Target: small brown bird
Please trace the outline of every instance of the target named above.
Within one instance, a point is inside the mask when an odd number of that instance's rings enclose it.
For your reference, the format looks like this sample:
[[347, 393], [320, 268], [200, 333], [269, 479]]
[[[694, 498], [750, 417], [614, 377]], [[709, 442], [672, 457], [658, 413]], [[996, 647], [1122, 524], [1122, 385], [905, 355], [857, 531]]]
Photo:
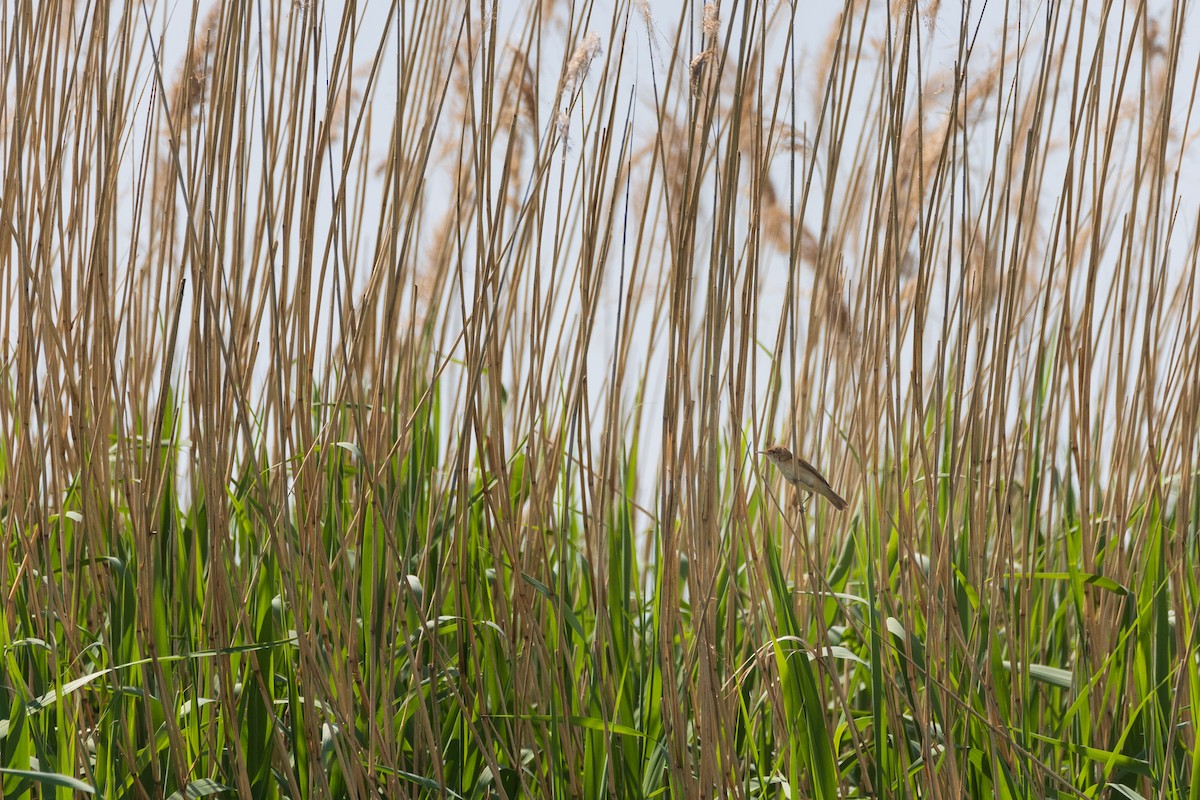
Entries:
[[760, 452], [780, 470], [786, 480], [797, 487], [825, 497], [839, 511], [845, 509], [847, 505], [846, 501], [837, 494], [821, 474], [810, 464], [794, 455], [783, 445], [776, 445]]

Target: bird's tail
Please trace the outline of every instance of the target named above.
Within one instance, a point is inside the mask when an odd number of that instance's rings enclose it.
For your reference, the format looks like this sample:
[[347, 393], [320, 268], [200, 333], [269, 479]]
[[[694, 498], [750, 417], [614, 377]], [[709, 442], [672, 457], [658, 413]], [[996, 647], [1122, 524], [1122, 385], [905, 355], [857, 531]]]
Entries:
[[819, 488], [821, 493], [834, 507], [838, 511], [844, 510], [847, 506], [847, 501], [837, 494], [828, 483], [823, 483]]

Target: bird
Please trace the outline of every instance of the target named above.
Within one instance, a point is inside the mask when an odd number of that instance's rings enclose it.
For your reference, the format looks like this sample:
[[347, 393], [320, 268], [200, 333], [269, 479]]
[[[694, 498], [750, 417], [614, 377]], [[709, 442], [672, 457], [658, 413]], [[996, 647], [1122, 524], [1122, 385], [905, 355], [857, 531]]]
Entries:
[[800, 488], [824, 497], [839, 511], [846, 508], [847, 502], [837, 494], [827, 481], [812, 465], [792, 454], [789, 449], [781, 445], [775, 445], [765, 450], [758, 451], [776, 466], [788, 482]]

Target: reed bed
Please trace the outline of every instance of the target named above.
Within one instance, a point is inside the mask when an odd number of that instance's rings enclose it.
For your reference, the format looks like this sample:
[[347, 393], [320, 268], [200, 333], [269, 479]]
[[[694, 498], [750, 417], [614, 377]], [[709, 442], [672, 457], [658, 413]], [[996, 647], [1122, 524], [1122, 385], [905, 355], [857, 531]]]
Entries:
[[[0, 333], [0, 645], [0, 773], [3, 796], [146, 798], [591, 797], [1200, 798], [1196, 700], [1200, 695], [1200, 334], [1196, 176], [1197, 23], [1187, 3], [850, 2], [829, 19], [802, 3], [519, 2], [106, 4], [16, 0], [0, 11], [5, 90], [0, 98]], [[800, 496], [757, 452], [777, 442], [809, 459], [850, 503], [845, 512]]]

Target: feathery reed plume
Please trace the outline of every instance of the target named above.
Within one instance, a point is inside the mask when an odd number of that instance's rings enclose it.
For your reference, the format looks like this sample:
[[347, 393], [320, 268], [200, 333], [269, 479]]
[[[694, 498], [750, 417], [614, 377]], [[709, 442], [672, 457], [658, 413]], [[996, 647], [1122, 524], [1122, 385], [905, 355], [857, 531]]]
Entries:
[[718, 15], [718, 8], [716, 2], [707, 2], [703, 7], [702, 15], [701, 30], [704, 36], [710, 38], [715, 38], [720, 30], [721, 21]]
[[593, 32], [588, 32], [574, 50], [565, 68], [564, 89], [564, 94], [572, 94], [578, 91], [589, 70], [591, 63], [601, 53], [601, 41], [599, 35]]
[[699, 95], [701, 82], [703, 78], [703, 66], [714, 57], [715, 52], [711, 47], [694, 56], [689, 64], [689, 79], [692, 95]]

